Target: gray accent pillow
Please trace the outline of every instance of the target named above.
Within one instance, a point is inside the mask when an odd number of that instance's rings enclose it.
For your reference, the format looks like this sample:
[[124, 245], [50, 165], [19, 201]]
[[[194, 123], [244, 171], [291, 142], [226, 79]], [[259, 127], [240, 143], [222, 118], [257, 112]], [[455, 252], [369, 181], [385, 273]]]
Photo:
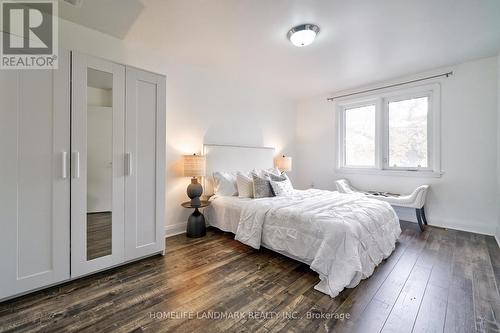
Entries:
[[261, 177], [255, 174], [252, 174], [253, 179], [254, 193], [254, 198], [274, 197], [274, 194], [271, 187], [269, 176], [267, 176]]

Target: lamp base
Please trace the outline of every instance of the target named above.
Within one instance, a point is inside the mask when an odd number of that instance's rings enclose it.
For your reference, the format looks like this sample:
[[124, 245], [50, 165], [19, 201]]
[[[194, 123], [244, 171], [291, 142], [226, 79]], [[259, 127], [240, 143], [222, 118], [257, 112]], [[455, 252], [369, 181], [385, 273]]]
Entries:
[[194, 197], [196, 198], [191, 198], [191, 206], [194, 207], [201, 206], [201, 202], [200, 197]]
[[197, 208], [195, 210], [189, 217], [187, 225], [186, 236], [191, 238], [195, 238], [202, 237], [206, 235], [206, 230], [205, 219], [202, 213], [201, 214]]
[[191, 180], [191, 184], [187, 187], [187, 194], [188, 196], [191, 200], [191, 204], [194, 208], [196, 206], [200, 206], [201, 204], [200, 196], [202, 195], [203, 191], [202, 185], [199, 183], [197, 178], [193, 177]]

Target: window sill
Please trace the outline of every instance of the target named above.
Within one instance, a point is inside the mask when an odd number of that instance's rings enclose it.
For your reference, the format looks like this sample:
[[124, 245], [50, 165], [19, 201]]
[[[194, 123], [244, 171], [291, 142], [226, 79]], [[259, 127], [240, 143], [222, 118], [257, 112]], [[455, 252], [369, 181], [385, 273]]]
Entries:
[[394, 170], [367, 169], [359, 168], [337, 168], [334, 172], [341, 174], [364, 174], [371, 175], [388, 176], [409, 177], [432, 178], [440, 178], [445, 172], [425, 171], [416, 171]]

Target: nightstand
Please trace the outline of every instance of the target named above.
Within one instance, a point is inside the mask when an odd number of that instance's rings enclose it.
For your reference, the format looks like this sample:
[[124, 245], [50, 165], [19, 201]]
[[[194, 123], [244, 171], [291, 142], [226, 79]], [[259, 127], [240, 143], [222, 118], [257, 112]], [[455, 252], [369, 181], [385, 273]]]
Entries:
[[194, 212], [189, 216], [187, 225], [186, 236], [192, 238], [197, 238], [202, 237], [206, 235], [206, 228], [204, 215], [197, 209], [202, 208], [209, 206], [212, 203], [209, 201], [204, 201], [202, 200], [200, 205], [195, 206], [191, 205], [190, 201], [182, 203], [182, 207], [187, 208], [195, 208]]

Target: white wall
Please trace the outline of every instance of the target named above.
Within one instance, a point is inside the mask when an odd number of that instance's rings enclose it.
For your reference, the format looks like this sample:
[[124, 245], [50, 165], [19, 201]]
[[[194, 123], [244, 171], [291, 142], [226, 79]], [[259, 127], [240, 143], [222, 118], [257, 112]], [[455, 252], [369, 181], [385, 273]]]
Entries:
[[87, 212], [95, 213], [96, 212], [107, 212], [112, 211], [112, 166], [113, 148], [112, 133], [113, 115], [111, 107], [88, 106], [87, 113], [87, 127], [89, 135], [87, 137]]
[[76, 50], [167, 75], [167, 129], [166, 226], [169, 233], [184, 231], [187, 218], [191, 211], [180, 207], [181, 202], [189, 200], [185, 193], [190, 178], [182, 177], [181, 154], [201, 153], [202, 143], [212, 143], [271, 146], [276, 148], [278, 153], [294, 156], [295, 120], [295, 104], [291, 101], [279, 98], [232, 78], [224, 77], [211, 70], [179, 64], [169, 63], [167, 54], [154, 54], [154, 45], [146, 50], [126, 42], [81, 26], [60, 19], [60, 45], [65, 48]]
[[89, 86], [87, 89], [87, 116], [89, 136], [87, 138], [88, 142], [87, 181], [87, 212], [104, 212], [112, 210], [112, 89], [106, 89], [94, 88]]
[[87, 104], [91, 106], [103, 106], [112, 107], [112, 90], [110, 89], [105, 89], [90, 87], [91, 86], [87, 87]]
[[[403, 193], [409, 192], [419, 184], [428, 183], [431, 187], [426, 207], [429, 224], [490, 234], [494, 234], [498, 223], [497, 192], [497, 56], [466, 63], [451, 68], [455, 73], [451, 78], [438, 80], [442, 86], [441, 118], [442, 126], [442, 168], [444, 175], [440, 178], [428, 178], [340, 174], [335, 173], [337, 144], [336, 135], [337, 130], [334, 118], [335, 107], [333, 103], [326, 101], [326, 95], [308, 99], [299, 103], [297, 114], [297, 142], [295, 164], [296, 184], [303, 188], [314, 184], [317, 188], [334, 189], [334, 181], [339, 178], [349, 178], [356, 187], [378, 190], [386, 190]], [[413, 212], [400, 210], [400, 218], [414, 220]], [[447, 68], [392, 81], [397, 82], [427, 74], [444, 72]]]

